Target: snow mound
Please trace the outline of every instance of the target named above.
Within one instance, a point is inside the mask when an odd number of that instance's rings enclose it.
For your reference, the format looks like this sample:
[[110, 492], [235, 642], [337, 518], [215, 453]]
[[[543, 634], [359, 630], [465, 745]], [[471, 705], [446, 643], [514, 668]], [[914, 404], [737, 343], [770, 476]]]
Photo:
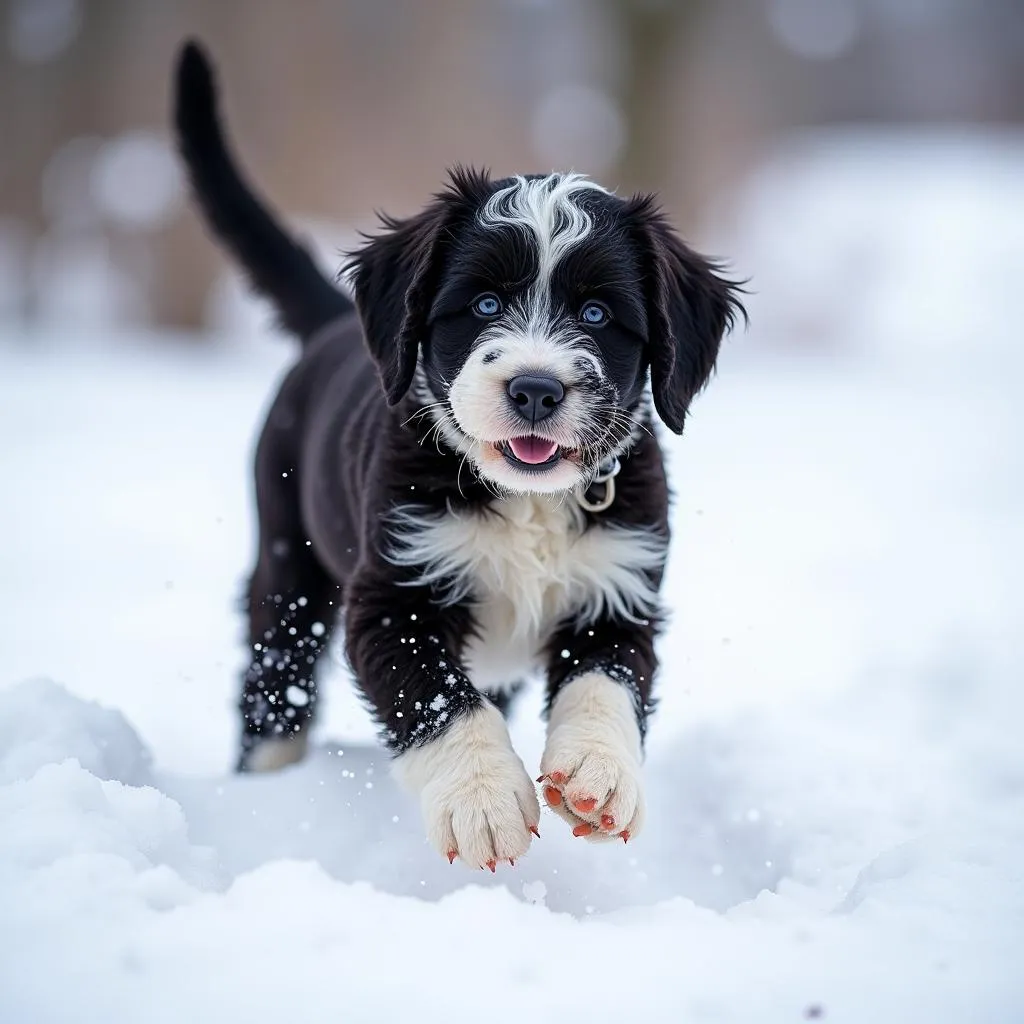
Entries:
[[121, 713], [72, 696], [62, 687], [48, 680], [39, 680], [12, 686], [0, 694], [0, 783], [29, 778], [44, 765], [73, 758], [86, 770], [100, 779], [116, 779], [131, 785], [144, 784], [149, 778], [150, 756], [135, 732]]
[[[1014, 964], [1024, 901], [1017, 860], [1024, 834], [1024, 771], [1005, 745], [984, 756], [981, 735], [948, 703], [937, 703], [928, 742], [914, 744], [922, 691], [891, 691], [878, 682], [826, 701], [799, 718], [765, 711], [674, 733], [647, 766], [657, 818], [636, 848], [611, 851], [573, 842], [550, 816], [542, 822], [543, 838], [517, 868], [493, 878], [436, 863], [372, 749], [320, 747], [306, 764], [269, 778], [155, 778], [157, 788], [100, 778], [70, 755], [104, 749], [94, 766], [106, 773], [118, 762], [136, 777], [147, 760], [134, 733], [119, 718], [46, 683], [0, 691], [0, 721], [61, 721], [49, 734], [48, 758], [31, 776], [10, 774], [0, 790], [0, 900], [6, 924], [0, 936], [0, 986], [10, 1020], [303, 1021], [404, 1019], [411, 1005], [427, 1021], [471, 1020], [483, 1004], [497, 1023], [521, 1020], [524, 1004], [540, 1022], [573, 1019], [583, 1001], [594, 1020], [663, 1021], [667, 1019], [789, 1021], [837, 1008], [836, 1019], [1004, 1022], [1006, 1007], [1024, 1005]], [[18, 765], [39, 757], [40, 744], [26, 729], [6, 753]], [[983, 681], [972, 698], [1002, 700], [1010, 692], [1005, 680]], [[979, 771], [961, 771], [977, 753]]]

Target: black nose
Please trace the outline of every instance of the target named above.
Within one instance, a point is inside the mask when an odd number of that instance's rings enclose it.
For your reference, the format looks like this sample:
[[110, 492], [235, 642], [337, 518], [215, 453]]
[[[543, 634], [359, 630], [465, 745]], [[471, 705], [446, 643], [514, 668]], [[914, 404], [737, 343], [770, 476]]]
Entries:
[[551, 415], [564, 397], [564, 388], [557, 379], [546, 376], [523, 374], [510, 381], [507, 389], [510, 397], [518, 412], [527, 420], [534, 423]]

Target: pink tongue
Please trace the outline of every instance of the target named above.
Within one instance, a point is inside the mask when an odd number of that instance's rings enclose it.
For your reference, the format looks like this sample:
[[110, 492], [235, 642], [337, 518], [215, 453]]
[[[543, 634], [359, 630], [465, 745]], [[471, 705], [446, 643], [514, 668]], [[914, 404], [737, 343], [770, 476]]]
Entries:
[[533, 436], [511, 438], [508, 445], [517, 459], [528, 464], [539, 464], [545, 462], [553, 456], [557, 448], [556, 443]]

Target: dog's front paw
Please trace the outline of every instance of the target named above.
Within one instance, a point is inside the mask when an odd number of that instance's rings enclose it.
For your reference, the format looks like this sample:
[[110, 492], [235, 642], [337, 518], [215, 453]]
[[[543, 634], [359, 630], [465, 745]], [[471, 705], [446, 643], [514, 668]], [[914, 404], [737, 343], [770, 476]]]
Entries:
[[495, 869], [497, 861], [514, 861], [527, 852], [533, 835], [538, 835], [539, 806], [534, 786], [512, 747], [503, 717], [489, 702], [459, 718], [440, 737], [403, 753], [395, 762], [395, 773], [403, 784], [418, 794], [430, 843], [452, 862], [456, 856], [472, 867]]
[[619, 838], [626, 841], [640, 833], [645, 815], [641, 773], [641, 740], [633, 703], [623, 686], [599, 673], [590, 673], [566, 685], [552, 706], [547, 740], [538, 781], [543, 782], [545, 803], [558, 815], [573, 826], [573, 835], [597, 841]]

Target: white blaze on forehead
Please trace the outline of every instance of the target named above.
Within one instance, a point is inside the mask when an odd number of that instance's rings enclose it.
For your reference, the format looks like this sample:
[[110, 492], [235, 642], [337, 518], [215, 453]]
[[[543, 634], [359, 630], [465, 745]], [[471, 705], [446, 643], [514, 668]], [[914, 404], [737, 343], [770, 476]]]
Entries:
[[550, 302], [550, 278], [555, 267], [565, 254], [589, 235], [593, 228], [593, 218], [575, 201], [581, 192], [591, 191], [608, 194], [605, 189], [580, 174], [554, 174], [531, 180], [521, 176], [514, 179], [512, 184], [496, 192], [481, 209], [478, 219], [486, 226], [513, 226], [521, 228], [534, 236], [537, 245], [538, 271], [530, 302], [532, 318], [547, 313]]
[[[483, 204], [477, 216], [483, 229], [506, 227], [518, 231], [533, 248], [537, 259], [536, 276], [522, 296], [517, 296], [478, 334], [471, 351], [447, 388], [448, 410], [433, 413], [439, 435], [470, 460], [482, 478], [516, 494], [568, 492], [583, 483], [595, 467], [566, 457], [543, 473], [528, 474], [508, 462], [498, 446], [527, 431], [572, 451], [589, 450], [610, 431], [600, 410], [614, 402], [605, 366], [587, 334], [567, 310], [565, 316], [553, 317], [551, 287], [552, 275], [562, 258], [595, 230], [594, 214], [587, 209], [586, 197], [612, 194], [580, 174], [551, 174], [537, 179], [512, 178]], [[557, 413], [541, 426], [527, 426], [509, 401], [508, 382], [524, 372], [556, 377], [567, 391]]]

